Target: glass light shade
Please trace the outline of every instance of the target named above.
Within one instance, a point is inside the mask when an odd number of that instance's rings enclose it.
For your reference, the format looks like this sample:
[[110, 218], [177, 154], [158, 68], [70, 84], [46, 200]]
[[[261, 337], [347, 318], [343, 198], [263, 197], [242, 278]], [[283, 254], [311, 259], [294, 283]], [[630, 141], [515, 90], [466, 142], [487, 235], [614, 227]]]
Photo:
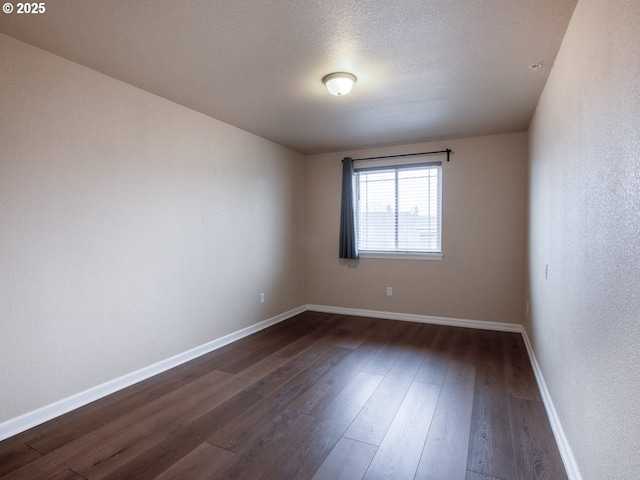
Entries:
[[333, 95], [340, 96], [348, 94], [351, 90], [353, 86], [356, 81], [356, 77], [354, 75], [347, 73], [334, 73], [324, 77], [323, 81], [326, 86], [328, 91]]

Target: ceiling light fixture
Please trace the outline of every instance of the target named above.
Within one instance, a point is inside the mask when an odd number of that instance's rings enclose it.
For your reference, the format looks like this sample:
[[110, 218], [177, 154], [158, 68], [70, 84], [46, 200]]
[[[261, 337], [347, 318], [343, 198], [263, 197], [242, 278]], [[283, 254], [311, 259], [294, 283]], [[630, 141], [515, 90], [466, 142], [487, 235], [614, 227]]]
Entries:
[[542, 64], [540, 63], [534, 63], [528, 67], [529, 69], [535, 71], [539, 70], [542, 66]]
[[331, 95], [342, 96], [348, 94], [357, 80], [355, 76], [351, 74], [343, 72], [339, 72], [337, 73], [333, 73], [328, 75], [323, 78], [323, 82]]

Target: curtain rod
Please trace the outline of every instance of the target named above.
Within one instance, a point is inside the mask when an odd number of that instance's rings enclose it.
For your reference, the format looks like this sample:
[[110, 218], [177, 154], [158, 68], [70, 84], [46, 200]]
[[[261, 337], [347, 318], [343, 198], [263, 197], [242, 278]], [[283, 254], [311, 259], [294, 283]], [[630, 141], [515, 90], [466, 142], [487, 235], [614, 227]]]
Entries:
[[372, 157], [353, 159], [351, 159], [355, 161], [364, 160], [370, 160], [392, 158], [418, 156], [444, 154], [446, 153], [447, 157], [447, 162], [451, 161], [450, 160], [450, 155], [452, 152], [453, 151], [450, 149], [435, 151], [415, 153], [383, 156]]

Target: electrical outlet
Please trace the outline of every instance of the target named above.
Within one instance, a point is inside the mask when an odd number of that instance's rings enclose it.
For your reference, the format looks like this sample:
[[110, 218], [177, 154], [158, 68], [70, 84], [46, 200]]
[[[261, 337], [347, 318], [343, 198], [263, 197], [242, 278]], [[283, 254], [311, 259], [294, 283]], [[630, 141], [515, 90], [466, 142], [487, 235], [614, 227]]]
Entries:
[[265, 295], [264, 293], [260, 293], [260, 302], [262, 305], [265, 301]]
[[392, 287], [387, 287], [386, 291], [386, 295], [388, 296], [392, 296], [393, 292], [393, 291]]

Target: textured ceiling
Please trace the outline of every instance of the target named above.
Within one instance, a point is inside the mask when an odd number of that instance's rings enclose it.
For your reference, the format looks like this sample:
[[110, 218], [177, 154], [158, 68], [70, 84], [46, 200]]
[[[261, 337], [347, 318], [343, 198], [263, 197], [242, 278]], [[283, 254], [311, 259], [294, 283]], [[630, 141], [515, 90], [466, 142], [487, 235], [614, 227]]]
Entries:
[[[56, 0], [46, 2], [46, 13], [34, 15], [0, 14], [1, 32], [301, 152], [316, 153], [363, 147], [526, 130], [561, 42], [577, 0], [372, 0], [368, 1], [202, 0]], [[349, 71], [359, 79], [349, 97], [329, 96], [321, 80], [328, 72]], [[531, 72], [528, 65], [539, 62], [544, 68]]]

